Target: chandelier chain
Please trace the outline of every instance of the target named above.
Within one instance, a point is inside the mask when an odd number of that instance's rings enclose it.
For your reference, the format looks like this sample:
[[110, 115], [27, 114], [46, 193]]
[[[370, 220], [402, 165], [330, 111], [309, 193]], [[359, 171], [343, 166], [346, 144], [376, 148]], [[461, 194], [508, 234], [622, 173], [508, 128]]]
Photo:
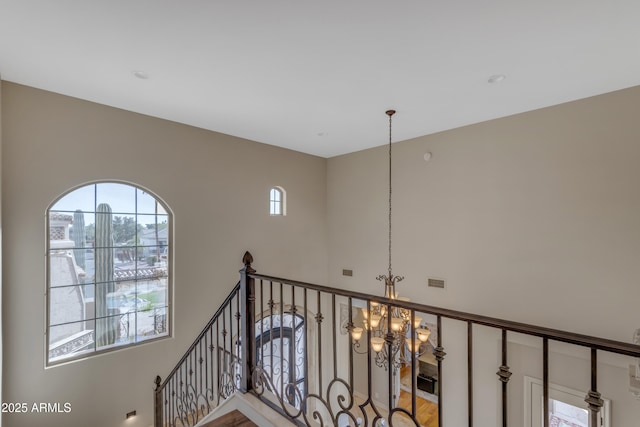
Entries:
[[[378, 367], [396, 370], [403, 366], [409, 366], [428, 349], [426, 344], [429, 338], [430, 332], [428, 328], [422, 325], [422, 317], [416, 315], [414, 310], [395, 303], [370, 301], [363, 311], [364, 320], [363, 327], [357, 327], [349, 323], [348, 328], [354, 341], [353, 350], [360, 354], [370, 354], [371, 350], [375, 351], [375, 362]], [[392, 117], [396, 111], [390, 110], [385, 111], [389, 118], [388, 181], [388, 275], [379, 275], [375, 279], [385, 282], [385, 298], [398, 302], [409, 301], [407, 297], [399, 297], [395, 289], [396, 283], [403, 280], [404, 276], [393, 276], [392, 269], [392, 128]], [[365, 327], [370, 343], [366, 352], [357, 351]]]
[[386, 112], [389, 117], [389, 181], [388, 220], [389, 224], [388, 229], [388, 253], [389, 251], [388, 268], [389, 278], [391, 281], [392, 275], [392, 117], [395, 112], [394, 110], [390, 110]]

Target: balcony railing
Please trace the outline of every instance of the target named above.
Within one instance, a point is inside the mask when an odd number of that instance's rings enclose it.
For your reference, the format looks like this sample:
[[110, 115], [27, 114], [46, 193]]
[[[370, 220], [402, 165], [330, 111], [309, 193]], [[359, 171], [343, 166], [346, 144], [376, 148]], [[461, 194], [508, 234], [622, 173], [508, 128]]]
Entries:
[[[239, 282], [164, 382], [156, 378], [155, 426], [194, 426], [223, 400], [236, 392], [250, 392], [300, 426], [450, 426], [445, 417], [447, 405], [465, 413], [467, 426], [473, 427], [479, 385], [488, 393], [498, 394], [495, 425], [509, 426], [509, 408], [516, 407], [509, 384], [512, 376], [508, 350], [513, 343], [523, 339], [534, 340], [526, 349], [536, 354], [541, 366], [543, 426], [550, 427], [550, 364], [555, 354], [549, 346], [568, 345], [561, 352], [575, 353], [587, 359], [589, 368], [581, 381], [591, 384], [584, 392], [589, 411], [590, 426], [599, 426], [599, 413], [604, 403], [598, 387], [603, 365], [608, 373], [612, 364], [624, 370], [628, 361], [636, 363], [640, 356], [640, 346], [632, 344], [382, 297], [259, 274], [251, 268], [252, 256], [246, 252]], [[495, 359], [492, 364], [495, 382], [475, 384], [487, 374], [476, 369], [487, 364], [477, 362], [493, 347]], [[457, 349], [451, 363], [458, 368], [445, 370], [448, 361], [443, 342], [445, 338], [448, 346]], [[625, 374], [616, 387], [628, 390], [629, 378]], [[371, 343], [375, 337], [382, 338], [382, 348], [374, 348]], [[429, 338], [412, 345], [411, 337]], [[456, 393], [444, 392], [451, 382]], [[459, 387], [459, 378], [465, 378], [466, 387]], [[606, 364], [597, 358], [604, 354]], [[393, 323], [404, 318], [400, 326]], [[461, 347], [466, 354], [461, 358]]]

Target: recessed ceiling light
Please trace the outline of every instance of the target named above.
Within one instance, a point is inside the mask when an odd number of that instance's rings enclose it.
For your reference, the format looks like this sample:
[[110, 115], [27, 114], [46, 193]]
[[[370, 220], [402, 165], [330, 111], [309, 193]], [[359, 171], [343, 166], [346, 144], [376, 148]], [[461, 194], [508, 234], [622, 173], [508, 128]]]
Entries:
[[316, 134], [318, 135], [316, 136], [323, 137], [328, 136], [328, 133], [326, 132], [320, 132]]
[[136, 78], [143, 79], [148, 79], [149, 77], [149, 76], [146, 72], [142, 71], [133, 71], [132, 73]]
[[497, 75], [493, 75], [488, 78], [488, 83], [499, 83], [505, 80], [506, 78], [507, 77], [503, 74], [495, 74]]

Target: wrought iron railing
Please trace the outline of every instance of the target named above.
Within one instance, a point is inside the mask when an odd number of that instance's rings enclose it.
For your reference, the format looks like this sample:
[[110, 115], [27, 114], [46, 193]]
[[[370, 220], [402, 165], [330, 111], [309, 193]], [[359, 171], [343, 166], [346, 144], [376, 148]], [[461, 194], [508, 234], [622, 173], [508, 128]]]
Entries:
[[240, 283], [238, 283], [172, 371], [162, 383], [159, 375], [156, 379], [155, 406], [155, 426], [193, 426], [198, 422], [220, 403], [238, 390], [240, 371], [238, 350], [240, 345], [239, 338], [242, 334], [240, 316], [241, 309], [244, 304], [240, 303]]
[[[443, 375], [446, 354], [443, 345], [443, 320], [460, 323], [465, 328], [466, 372], [461, 372], [467, 379], [466, 395], [455, 396], [455, 402], [445, 402], [467, 410], [469, 427], [474, 425], [474, 329], [485, 328], [495, 331], [500, 350], [495, 362], [496, 386], [500, 393], [497, 425], [508, 426], [509, 382], [512, 375], [507, 351], [509, 339], [521, 334], [541, 341], [543, 404], [543, 426], [549, 427], [549, 342], [567, 343], [588, 350], [590, 359], [589, 390], [585, 390], [591, 426], [598, 426], [598, 414], [603, 404], [598, 386], [598, 355], [606, 352], [640, 359], [640, 346], [632, 344], [530, 325], [356, 292], [258, 274], [251, 268], [252, 256], [246, 252], [240, 281], [165, 381], [156, 380], [156, 426], [193, 426], [224, 399], [236, 392], [250, 392], [297, 424], [303, 426], [445, 426], [443, 386], [448, 384]], [[402, 333], [411, 336], [419, 329], [431, 329], [429, 341], [416, 352], [399, 345], [392, 333], [392, 316], [387, 314], [383, 350], [375, 351], [369, 343], [376, 331], [367, 315], [381, 310], [375, 307], [384, 307], [383, 313], [400, 313], [407, 321]], [[426, 419], [419, 409], [419, 401], [424, 400], [435, 409]], [[361, 326], [362, 337], [356, 341], [352, 332]], [[401, 380], [402, 371], [409, 380]]]

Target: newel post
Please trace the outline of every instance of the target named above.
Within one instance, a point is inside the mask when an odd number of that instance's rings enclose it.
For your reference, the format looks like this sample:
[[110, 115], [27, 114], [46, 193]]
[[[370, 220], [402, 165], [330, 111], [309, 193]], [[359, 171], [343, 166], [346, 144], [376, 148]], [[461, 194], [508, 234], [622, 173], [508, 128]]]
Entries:
[[240, 388], [241, 392], [246, 392], [252, 389], [252, 372], [255, 360], [255, 279], [249, 276], [257, 271], [250, 266], [254, 259], [248, 251], [243, 255], [243, 261], [244, 267], [240, 271], [240, 286], [241, 344], [242, 374]]
[[163, 402], [162, 398], [161, 377], [156, 375], [155, 384], [156, 386], [154, 395], [155, 399], [154, 404], [154, 427], [163, 427]]

